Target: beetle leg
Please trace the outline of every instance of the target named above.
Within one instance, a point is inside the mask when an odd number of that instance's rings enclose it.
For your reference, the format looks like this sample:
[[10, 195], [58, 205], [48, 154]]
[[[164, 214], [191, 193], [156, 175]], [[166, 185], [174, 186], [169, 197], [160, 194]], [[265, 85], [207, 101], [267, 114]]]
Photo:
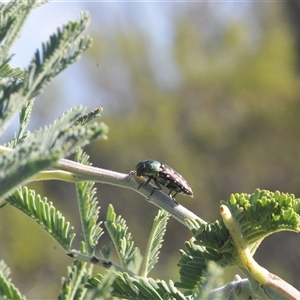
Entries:
[[128, 180], [130, 180], [132, 177], [133, 176], [137, 173], [135, 172], [137, 171], [133, 170], [129, 172], [128, 176]]
[[172, 193], [172, 192], [171, 189], [168, 195], [175, 201], [175, 196], [178, 194], [176, 193], [178, 192], [174, 191], [175, 192], [173, 196]]
[[176, 190], [174, 195], [172, 195], [172, 191], [170, 190], [169, 194], [168, 194], [173, 201], [177, 204], [179, 203], [175, 200], [175, 197], [177, 194]]
[[136, 170], [133, 170], [129, 172], [129, 175], [132, 176], [137, 173]]
[[156, 187], [154, 187], [150, 195], [150, 198], [153, 193], [155, 189], [161, 190], [162, 188], [160, 184], [158, 183], [156, 178], [153, 178], [154, 183]]
[[153, 179], [156, 186], [156, 189], [161, 190], [162, 188], [160, 184], [158, 183], [156, 178]]
[[145, 186], [150, 182], [152, 178], [150, 177], [149, 177], [144, 185]]
[[138, 189], [142, 186], [144, 185], [145, 186], [150, 182], [151, 178], [148, 178], [146, 182], [147, 183], [143, 183], [143, 182], [139, 185]]

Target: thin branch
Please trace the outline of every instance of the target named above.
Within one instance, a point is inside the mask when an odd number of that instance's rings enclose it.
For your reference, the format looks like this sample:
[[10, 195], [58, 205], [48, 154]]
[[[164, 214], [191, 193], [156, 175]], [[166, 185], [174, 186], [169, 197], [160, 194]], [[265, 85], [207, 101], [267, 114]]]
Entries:
[[[174, 218], [186, 226], [185, 219], [199, 219], [204, 225], [206, 222], [192, 212], [176, 202], [162, 191], [157, 189], [150, 183], [141, 186], [141, 183], [145, 183], [147, 181], [142, 177], [138, 177], [134, 175], [121, 173], [85, 165], [66, 159], [60, 159], [54, 167], [56, 170], [43, 171], [37, 174], [32, 180], [59, 180], [77, 183], [84, 181], [93, 181], [105, 184], [108, 184], [125, 188], [131, 189], [145, 197], [148, 202], [166, 211]], [[9, 151], [13, 151], [13, 149], [2, 146], [0, 146], [0, 154]]]
[[55, 167], [61, 170], [69, 172], [76, 175], [78, 180], [88, 180], [117, 186], [131, 189], [147, 198], [148, 202], [159, 207], [160, 208], [165, 210], [173, 216], [177, 220], [186, 226], [185, 221], [186, 218], [199, 219], [204, 225], [206, 222], [196, 215], [176, 202], [162, 191], [155, 188], [152, 184], [149, 183], [145, 186], [140, 184], [147, 182], [144, 178], [129, 174], [120, 173], [108, 170], [85, 165], [66, 159], [60, 159]]
[[235, 276], [234, 281], [230, 282], [224, 286], [219, 288], [214, 289], [209, 292], [208, 300], [217, 299], [234, 299], [238, 300], [251, 299], [278, 299], [295, 300], [300, 299], [300, 292], [288, 283], [282, 279], [275, 275], [271, 273], [268, 274], [268, 280], [265, 284], [261, 285], [255, 280], [253, 278], [246, 268], [240, 268], [243, 273], [248, 277], [243, 279], [238, 275]]
[[[107, 269], [113, 268], [118, 271], [123, 272], [125, 272], [124, 268], [121, 267], [113, 263], [114, 262], [104, 260], [99, 258], [94, 255], [87, 255], [82, 253], [74, 249], [67, 253], [66, 252], [67, 256], [68, 256], [74, 259], [86, 262], [91, 263], [95, 265], [101, 266]], [[128, 270], [126, 270], [126, 274], [127, 273], [131, 276], [135, 277], [139, 277], [137, 275], [132, 272]]]

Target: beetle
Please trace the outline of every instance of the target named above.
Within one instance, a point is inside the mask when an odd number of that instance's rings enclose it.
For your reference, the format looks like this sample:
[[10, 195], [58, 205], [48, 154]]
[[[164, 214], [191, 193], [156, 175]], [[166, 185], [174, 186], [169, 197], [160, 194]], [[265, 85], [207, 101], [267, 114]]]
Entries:
[[[162, 189], [161, 185], [169, 189], [169, 195], [173, 200], [178, 193], [186, 195], [193, 197], [193, 192], [191, 188], [188, 184], [186, 180], [177, 172], [173, 169], [167, 165], [155, 160], [148, 159], [138, 163], [135, 168], [135, 170], [131, 171], [130, 174], [139, 176], [143, 176], [148, 178], [146, 183], [142, 183], [139, 187], [140, 188], [143, 184], [146, 185], [152, 180], [154, 181], [156, 188], [160, 190]], [[153, 194], [155, 188], [154, 188], [150, 196]], [[172, 196], [172, 191], [174, 193]]]

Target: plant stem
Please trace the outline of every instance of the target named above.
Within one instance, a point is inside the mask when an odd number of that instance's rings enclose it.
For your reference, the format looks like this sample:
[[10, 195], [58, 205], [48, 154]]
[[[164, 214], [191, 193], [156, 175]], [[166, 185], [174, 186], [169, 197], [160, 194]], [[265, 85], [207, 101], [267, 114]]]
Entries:
[[242, 265], [246, 268], [253, 278], [261, 284], [265, 284], [268, 280], [268, 276], [269, 272], [258, 264], [253, 258], [249, 249], [246, 241], [243, 236], [239, 226], [233, 217], [228, 207], [224, 205], [220, 205], [220, 213], [226, 226], [230, 233], [236, 247], [237, 252]]
[[[131, 189], [147, 198], [148, 202], [157, 206], [165, 210], [181, 223], [185, 225], [185, 218], [200, 219], [205, 224], [206, 222], [193, 213], [176, 202], [160, 190], [156, 189], [153, 190], [154, 186], [150, 183], [145, 186], [140, 184], [146, 182], [145, 178], [129, 174], [120, 173], [108, 170], [85, 165], [66, 159], [60, 159], [55, 167], [58, 169], [69, 172], [76, 175], [76, 180], [85, 181], [93, 181], [122, 187]], [[152, 193], [152, 196], [148, 196]]]
[[[195, 219], [199, 219], [204, 225], [206, 222], [192, 212], [176, 202], [162, 191], [153, 188], [155, 187], [150, 183], [145, 186], [140, 184], [147, 182], [144, 178], [129, 174], [120, 173], [108, 170], [85, 165], [66, 159], [60, 159], [53, 169], [54, 170], [47, 170], [39, 173], [31, 180], [59, 180], [76, 183], [84, 181], [93, 181], [131, 189], [145, 197], [148, 202], [166, 211], [174, 218], [184, 225], [186, 226], [185, 221], [186, 218]], [[9, 151], [14, 151], [14, 149], [2, 146], [0, 146], [0, 154]]]

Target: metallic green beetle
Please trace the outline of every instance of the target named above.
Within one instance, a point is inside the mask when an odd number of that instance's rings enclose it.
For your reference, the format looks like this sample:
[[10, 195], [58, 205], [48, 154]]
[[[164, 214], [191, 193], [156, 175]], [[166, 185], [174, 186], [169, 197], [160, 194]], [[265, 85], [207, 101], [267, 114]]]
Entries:
[[[152, 179], [157, 187], [160, 191], [162, 189], [161, 185], [162, 185], [169, 189], [169, 196], [174, 199], [178, 193], [186, 195], [193, 197], [193, 192], [191, 188], [188, 184], [186, 180], [177, 172], [167, 165], [155, 160], [148, 159], [140, 162], [136, 165], [135, 170], [131, 171], [130, 174], [139, 176], [143, 176], [148, 178], [147, 182], [143, 185], [147, 185]], [[154, 188], [151, 194], [154, 192]], [[174, 193], [172, 196], [172, 191]]]

